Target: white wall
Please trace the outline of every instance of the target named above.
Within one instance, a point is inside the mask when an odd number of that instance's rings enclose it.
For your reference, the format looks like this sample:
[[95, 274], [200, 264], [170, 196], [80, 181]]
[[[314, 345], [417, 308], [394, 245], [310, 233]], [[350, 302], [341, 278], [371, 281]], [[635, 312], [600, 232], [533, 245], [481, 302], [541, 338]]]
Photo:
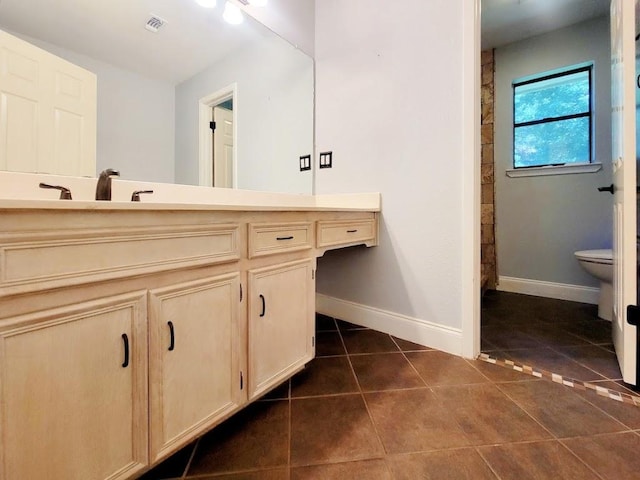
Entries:
[[[394, 321], [414, 328], [414, 340], [459, 353], [461, 348], [435, 339], [440, 333], [460, 335], [465, 298], [462, 257], [464, 236], [474, 236], [473, 231], [464, 231], [465, 207], [463, 201], [465, 172], [473, 171], [473, 154], [465, 158], [465, 108], [474, 108], [464, 104], [464, 74], [473, 76], [473, 65], [465, 65], [464, 53], [474, 40], [474, 33], [463, 28], [473, 4], [446, 0], [405, 0], [394, 4], [393, 12], [367, 0], [324, 0], [316, 3], [316, 138], [318, 151], [333, 150], [334, 168], [317, 172], [317, 192], [324, 193], [378, 191], [382, 193], [382, 212], [379, 248], [327, 252], [319, 261], [317, 287], [322, 295], [346, 300], [383, 319], [375, 327], [392, 331]], [[418, 338], [415, 332], [425, 325], [426, 336]]]
[[[597, 187], [611, 184], [610, 62], [609, 19], [603, 17], [496, 49], [495, 98], [495, 154], [497, 263], [500, 276], [582, 286], [597, 286], [598, 282], [582, 270], [572, 254], [575, 250], [610, 248], [612, 240], [612, 195], [598, 192]], [[505, 170], [513, 167], [512, 150], [513, 146], [512, 81], [517, 78], [588, 61], [594, 61], [595, 151], [594, 161], [603, 163], [603, 169], [598, 173], [515, 178], [505, 176]]]
[[145, 77], [78, 53], [23, 35], [16, 34], [27, 41], [84, 68], [91, 71], [97, 75], [97, 173], [108, 167], [118, 169], [123, 179], [170, 183], [174, 182], [174, 123], [175, 119], [174, 100], [174, 86], [170, 83]]
[[315, 28], [315, 19], [314, 14], [315, 0], [270, 0], [267, 7], [257, 7], [247, 6], [243, 7], [248, 13], [267, 27], [312, 57], [314, 56]]
[[275, 35], [268, 35], [258, 44], [233, 53], [228, 57], [176, 87], [176, 182], [188, 184], [198, 184], [198, 101], [205, 96], [215, 93], [234, 83], [237, 83], [237, 96], [234, 100], [234, 109], [237, 114], [237, 131], [236, 146], [237, 156], [238, 188], [256, 190], [295, 193], [311, 193], [313, 177], [311, 171], [299, 172], [299, 156], [313, 154], [313, 61], [306, 55]]

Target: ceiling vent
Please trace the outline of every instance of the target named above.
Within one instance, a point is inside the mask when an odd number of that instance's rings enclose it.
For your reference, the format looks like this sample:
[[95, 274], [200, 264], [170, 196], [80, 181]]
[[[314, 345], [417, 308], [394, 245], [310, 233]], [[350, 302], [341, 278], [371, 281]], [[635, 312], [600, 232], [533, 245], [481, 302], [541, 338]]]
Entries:
[[145, 26], [146, 29], [154, 33], [158, 33], [159, 29], [166, 25], [167, 21], [158, 16], [152, 13], [151, 16], [148, 20]]

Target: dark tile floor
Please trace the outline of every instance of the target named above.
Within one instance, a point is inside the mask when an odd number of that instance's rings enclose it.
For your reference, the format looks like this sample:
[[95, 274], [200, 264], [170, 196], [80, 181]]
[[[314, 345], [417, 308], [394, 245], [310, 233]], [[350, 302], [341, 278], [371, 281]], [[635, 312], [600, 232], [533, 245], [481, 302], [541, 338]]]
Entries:
[[[318, 316], [317, 358], [303, 371], [259, 401], [252, 404], [145, 475], [146, 480], [172, 479], [245, 480], [453, 479], [457, 480], [510, 479], [640, 479], [640, 408], [607, 399], [589, 391], [580, 391], [481, 361], [469, 361], [330, 318]], [[495, 297], [495, 311], [504, 301]]]
[[482, 299], [482, 351], [496, 358], [506, 359], [581, 381], [600, 385], [633, 395], [624, 385], [612, 343], [611, 323], [597, 318], [597, 306], [588, 304], [504, 292], [488, 291]]

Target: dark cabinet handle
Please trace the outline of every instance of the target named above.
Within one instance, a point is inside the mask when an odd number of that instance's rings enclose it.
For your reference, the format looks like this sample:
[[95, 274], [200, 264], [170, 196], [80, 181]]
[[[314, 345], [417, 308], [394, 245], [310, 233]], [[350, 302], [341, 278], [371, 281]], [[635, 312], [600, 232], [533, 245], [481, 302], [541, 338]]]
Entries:
[[260, 315], [258, 316], [263, 317], [264, 317], [266, 312], [266, 305], [265, 298], [261, 293], [259, 296], [262, 302], [262, 311]]
[[168, 351], [173, 351], [175, 347], [175, 336], [174, 327], [173, 323], [169, 320], [168, 325], [170, 332], [170, 344], [168, 348]]
[[611, 186], [605, 187], [598, 187], [598, 191], [601, 192], [608, 192], [612, 194], [614, 194], [614, 184], [609, 185]]
[[355, 233], [359, 230], [355, 229], [353, 230], [347, 230], [347, 233]]
[[122, 336], [124, 347], [124, 361], [122, 365], [123, 369], [124, 368], [128, 367], [129, 363], [129, 342], [127, 334], [122, 334]]
[[288, 236], [284, 237], [277, 237], [277, 240], [280, 241], [286, 240], [290, 240], [294, 238], [293, 236]]

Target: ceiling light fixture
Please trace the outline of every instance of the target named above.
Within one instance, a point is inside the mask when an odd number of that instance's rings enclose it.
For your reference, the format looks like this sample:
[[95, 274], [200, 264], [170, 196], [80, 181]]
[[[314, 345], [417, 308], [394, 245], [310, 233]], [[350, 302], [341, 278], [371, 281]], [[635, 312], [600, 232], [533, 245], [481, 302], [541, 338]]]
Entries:
[[233, 25], [237, 25], [242, 23], [244, 19], [242, 12], [239, 7], [227, 0], [225, 7], [223, 15], [223, 19], [228, 23]]
[[205, 8], [215, 8], [216, 4], [216, 0], [195, 0], [197, 4]]

